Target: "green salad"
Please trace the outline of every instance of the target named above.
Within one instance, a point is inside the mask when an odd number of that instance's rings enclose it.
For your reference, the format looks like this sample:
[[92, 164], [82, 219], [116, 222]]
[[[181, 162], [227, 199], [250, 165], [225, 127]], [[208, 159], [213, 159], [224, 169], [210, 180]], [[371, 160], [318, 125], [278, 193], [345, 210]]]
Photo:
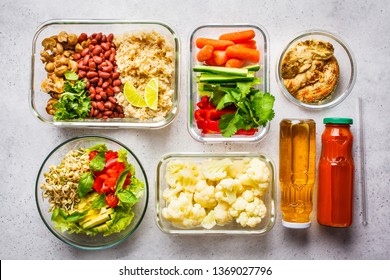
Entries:
[[127, 161], [127, 151], [123, 149], [116, 151], [108, 150], [105, 144], [99, 144], [87, 149], [70, 150], [58, 166], [51, 166], [44, 175], [45, 181], [41, 186], [44, 198], [49, 200], [51, 217], [55, 227], [63, 232], [86, 234], [92, 236], [100, 233], [105, 236], [122, 231], [128, 227], [134, 217], [133, 207], [144, 194], [144, 184], [136, 177], [134, 166]]

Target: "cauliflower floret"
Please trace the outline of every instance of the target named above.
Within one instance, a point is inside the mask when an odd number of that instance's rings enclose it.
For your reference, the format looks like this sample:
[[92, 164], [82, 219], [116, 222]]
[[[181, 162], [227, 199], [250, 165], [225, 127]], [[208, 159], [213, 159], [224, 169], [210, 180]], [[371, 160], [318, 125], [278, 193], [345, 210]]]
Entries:
[[244, 160], [234, 160], [228, 169], [228, 176], [234, 179], [238, 177], [240, 175], [245, 174], [247, 168], [246, 163]]
[[199, 167], [196, 163], [192, 162], [183, 163], [183, 162], [177, 160], [167, 163], [167, 170], [165, 178], [169, 186], [173, 188], [180, 186], [184, 188], [185, 191], [194, 192], [196, 183], [203, 178]]
[[246, 172], [251, 179], [257, 183], [264, 183], [269, 181], [270, 179], [270, 172], [268, 168], [264, 162], [257, 158], [253, 158], [249, 163], [249, 167]]
[[221, 160], [210, 159], [203, 161], [201, 166], [201, 170], [205, 178], [212, 181], [218, 181], [224, 179], [227, 175], [227, 171], [232, 162], [230, 159], [226, 158]]
[[200, 180], [196, 185], [195, 187], [194, 200], [197, 204], [198, 202], [202, 207], [207, 208], [212, 208], [216, 206], [217, 202], [215, 198], [215, 187], [207, 184], [206, 180]]
[[214, 188], [216, 188], [215, 197], [218, 202], [226, 202], [229, 204], [233, 204], [237, 197], [241, 192], [242, 190], [242, 185], [238, 182], [240, 181], [231, 178], [227, 178], [222, 180], [221, 180], [217, 186]]
[[243, 226], [243, 227], [247, 226], [254, 227], [262, 221], [262, 218], [264, 218], [266, 213], [266, 208], [263, 201], [257, 197], [256, 198], [252, 192], [247, 190], [243, 194], [242, 196], [238, 197], [229, 210], [229, 214], [233, 217], [237, 217], [236, 222]]
[[217, 223], [216, 224], [215, 211], [213, 210], [211, 210], [203, 220], [201, 224], [203, 228], [209, 229], [213, 228]]
[[163, 191], [163, 197], [169, 204], [171, 201], [171, 200], [177, 198], [179, 195], [183, 190], [184, 189], [180, 186], [179, 186], [175, 188], [168, 188]]
[[193, 204], [192, 200], [193, 194], [185, 192], [181, 192], [179, 197], [172, 199], [168, 206], [162, 209], [162, 215], [166, 220], [170, 221], [174, 224], [179, 227], [186, 228], [199, 226], [203, 220], [206, 216], [206, 212], [204, 208], [203, 208], [198, 204]]
[[214, 209], [215, 215], [214, 213], [215, 220], [217, 224], [218, 225], [222, 226], [226, 224], [231, 222], [233, 219], [233, 218], [229, 213], [229, 211], [230, 205], [225, 202], [219, 202], [215, 208]]

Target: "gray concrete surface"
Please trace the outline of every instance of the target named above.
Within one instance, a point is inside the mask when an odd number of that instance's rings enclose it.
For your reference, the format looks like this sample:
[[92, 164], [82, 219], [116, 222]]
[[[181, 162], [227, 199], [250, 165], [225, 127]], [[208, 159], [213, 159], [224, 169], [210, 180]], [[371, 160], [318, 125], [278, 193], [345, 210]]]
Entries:
[[[235, 0], [217, 1], [159, 1], [155, 0], [129, 1], [43, 1], [20, 1], [0, 0], [0, 96], [0, 153], [1, 157], [0, 166], [0, 259], [390, 259], [390, 233], [389, 191], [390, 183], [389, 98], [390, 78], [388, 69], [390, 64], [390, 1], [312, 1], [239, 1]], [[160, 232], [154, 221], [154, 186], [156, 165], [162, 155], [168, 152], [200, 152], [251, 151], [266, 153], [278, 164], [278, 137], [280, 120], [289, 117], [311, 117], [318, 123], [317, 144], [322, 130], [322, 118], [328, 116], [350, 116], [358, 120], [357, 101], [360, 96], [364, 100], [364, 117], [367, 175], [368, 225], [362, 226], [359, 158], [358, 151], [360, 144], [356, 136], [355, 149], [356, 171], [354, 225], [347, 229], [338, 229], [319, 226], [315, 219], [315, 210], [312, 215], [313, 226], [307, 231], [289, 230], [282, 227], [279, 206], [275, 227], [265, 236], [184, 237], [170, 236]], [[31, 43], [36, 28], [44, 21], [57, 18], [155, 20], [167, 21], [178, 32], [182, 45], [182, 80], [180, 110], [178, 118], [168, 127], [155, 131], [130, 130], [59, 129], [42, 123], [32, 115], [29, 106]], [[141, 160], [149, 178], [151, 190], [150, 202], [145, 219], [133, 236], [115, 248], [96, 252], [77, 250], [63, 243], [51, 234], [40, 219], [35, 203], [34, 190], [37, 172], [46, 155], [58, 144], [74, 136], [94, 133], [111, 136], [127, 144]], [[270, 36], [271, 91], [276, 97], [276, 116], [271, 125], [270, 133], [264, 141], [254, 144], [225, 144], [203, 145], [192, 139], [186, 128], [186, 106], [188, 89], [186, 83], [188, 67], [189, 36], [195, 27], [206, 23], [259, 23], [266, 28]], [[276, 83], [274, 70], [277, 57], [285, 44], [297, 33], [312, 28], [324, 29], [339, 35], [348, 43], [354, 52], [358, 66], [358, 77], [352, 93], [345, 101], [335, 108], [320, 112], [305, 111], [294, 106], [280, 93]], [[357, 125], [352, 130], [357, 135]]]

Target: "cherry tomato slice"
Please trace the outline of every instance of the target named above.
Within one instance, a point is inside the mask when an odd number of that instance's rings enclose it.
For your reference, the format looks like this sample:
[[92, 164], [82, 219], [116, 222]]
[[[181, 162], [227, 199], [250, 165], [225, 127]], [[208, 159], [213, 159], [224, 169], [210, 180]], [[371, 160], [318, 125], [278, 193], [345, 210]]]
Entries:
[[118, 204], [119, 200], [117, 196], [114, 195], [114, 193], [108, 193], [106, 196], [106, 201], [108, 205], [112, 208], [115, 208]]

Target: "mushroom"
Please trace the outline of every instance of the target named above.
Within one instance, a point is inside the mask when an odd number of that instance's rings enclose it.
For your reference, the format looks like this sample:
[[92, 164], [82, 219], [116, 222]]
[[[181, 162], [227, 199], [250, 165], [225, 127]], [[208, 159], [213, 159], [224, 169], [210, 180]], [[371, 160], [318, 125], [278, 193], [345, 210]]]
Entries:
[[69, 71], [77, 73], [78, 67], [78, 66], [77, 62], [73, 60], [69, 60], [68, 63], [68, 67]]
[[57, 55], [54, 59], [54, 64], [56, 68], [57, 68], [63, 65], [68, 65], [68, 63], [69, 59], [66, 57], [61, 55]]
[[58, 35], [58, 42], [62, 43], [66, 43], [68, 40], [68, 35], [65, 31], [61, 31]]
[[60, 78], [56, 80], [54, 86], [54, 91], [59, 94], [63, 93], [64, 91], [64, 80], [61, 78]]
[[67, 65], [63, 65], [59, 67], [57, 67], [55, 68], [54, 73], [56, 75], [59, 77], [63, 76], [68, 69], [68, 66]]
[[46, 108], [46, 112], [51, 115], [55, 115], [54, 114], [56, 110], [54, 107], [54, 106], [58, 101], [58, 100], [54, 98], [50, 98], [47, 103]]
[[62, 44], [58, 43], [56, 45], [56, 49], [58, 54], [62, 54], [64, 51], [64, 46], [63, 48]]
[[46, 62], [45, 69], [47, 72], [53, 72], [55, 68], [55, 67], [53, 62], [48, 62], [47, 64]]
[[51, 61], [51, 57], [49, 53], [46, 51], [42, 51], [40, 52], [41, 60], [43, 63], [47, 63], [47, 62]]
[[44, 50], [51, 50], [56, 46], [57, 42], [52, 38], [46, 38], [42, 41], [42, 45], [44, 48]]
[[54, 85], [53, 81], [49, 78], [45, 79], [41, 84], [41, 88], [43, 92], [48, 93], [54, 90]]
[[69, 34], [68, 35], [68, 44], [72, 46], [76, 45], [78, 41], [78, 36], [76, 34], [72, 33], [71, 33]]

